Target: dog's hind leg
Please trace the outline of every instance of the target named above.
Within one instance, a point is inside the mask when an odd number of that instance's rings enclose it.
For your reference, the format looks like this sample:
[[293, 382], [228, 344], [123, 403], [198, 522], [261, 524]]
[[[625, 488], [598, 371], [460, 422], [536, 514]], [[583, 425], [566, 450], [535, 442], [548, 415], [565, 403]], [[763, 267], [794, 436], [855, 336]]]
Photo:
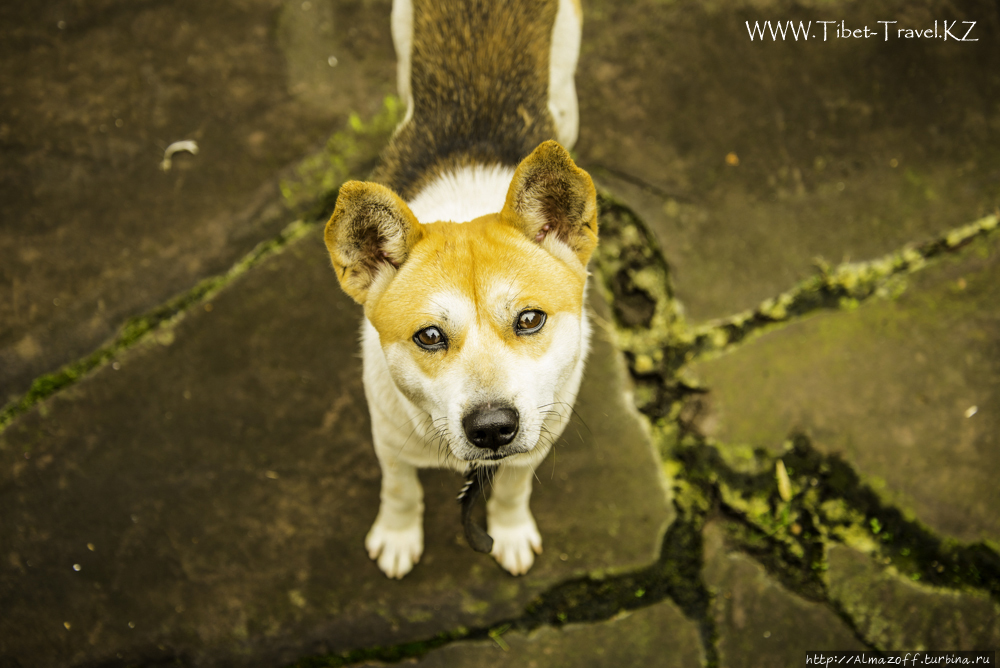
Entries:
[[491, 553], [502, 567], [514, 575], [525, 574], [533, 564], [535, 554], [542, 551], [541, 537], [529, 507], [534, 471], [531, 467], [518, 467], [501, 465], [493, 478], [493, 490], [487, 505], [487, 520], [488, 532], [494, 541]]
[[423, 492], [417, 476], [417, 468], [399, 460], [389, 463], [380, 461], [382, 470], [381, 503], [377, 517], [365, 540], [365, 545], [371, 559], [377, 559], [378, 566], [388, 577], [400, 579], [407, 574], [420, 559], [423, 548]]

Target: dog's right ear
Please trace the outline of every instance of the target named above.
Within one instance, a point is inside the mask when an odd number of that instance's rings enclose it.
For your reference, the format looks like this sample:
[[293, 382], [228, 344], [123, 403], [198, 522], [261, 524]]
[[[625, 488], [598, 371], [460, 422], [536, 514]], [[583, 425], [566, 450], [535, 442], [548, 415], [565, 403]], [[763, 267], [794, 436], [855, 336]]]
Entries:
[[412, 248], [423, 236], [423, 229], [404, 201], [388, 188], [375, 183], [350, 181], [341, 186], [333, 214], [325, 229], [324, 238], [334, 268], [344, 291], [360, 304], [364, 305], [373, 282], [384, 271], [395, 271], [407, 258]]

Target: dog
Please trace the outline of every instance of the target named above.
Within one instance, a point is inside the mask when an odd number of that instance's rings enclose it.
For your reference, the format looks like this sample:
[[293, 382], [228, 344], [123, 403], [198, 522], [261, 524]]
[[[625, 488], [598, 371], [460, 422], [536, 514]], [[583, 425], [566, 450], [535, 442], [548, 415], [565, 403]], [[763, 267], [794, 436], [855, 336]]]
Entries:
[[323, 236], [342, 290], [364, 307], [362, 342], [364, 387], [371, 417], [373, 442], [382, 473], [379, 513], [364, 542], [369, 555], [389, 578], [403, 578], [423, 553], [423, 495], [416, 471], [422, 467], [444, 467], [465, 473], [489, 469], [493, 488], [487, 506], [487, 549], [504, 569], [516, 576], [528, 572], [543, 544], [529, 505], [533, 474], [569, 421], [592, 335], [585, 305], [588, 261], [597, 244], [597, 204], [594, 183], [566, 152], [577, 138], [578, 120], [574, 79], [582, 21], [579, 0], [394, 0], [390, 23], [398, 60], [398, 89], [407, 111], [368, 182], [344, 183]]

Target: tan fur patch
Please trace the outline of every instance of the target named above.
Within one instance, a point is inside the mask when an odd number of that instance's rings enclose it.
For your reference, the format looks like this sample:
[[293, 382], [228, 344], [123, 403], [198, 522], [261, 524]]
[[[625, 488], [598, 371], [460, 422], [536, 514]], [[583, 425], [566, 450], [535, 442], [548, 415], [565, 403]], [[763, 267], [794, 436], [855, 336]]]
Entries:
[[[411, 250], [408, 260], [385, 290], [366, 310], [366, 314], [379, 332], [383, 348], [396, 343], [408, 343], [416, 332], [428, 326], [438, 326], [450, 340], [447, 351], [427, 352], [416, 349], [418, 363], [432, 377], [446, 364], [448, 358], [461, 352], [469, 327], [462, 328], [434, 306], [434, 295], [451, 292], [459, 294], [473, 306], [477, 336], [487, 336], [521, 354], [536, 357], [543, 355], [551, 343], [546, 326], [534, 335], [517, 335], [513, 324], [519, 313], [527, 309], [540, 309], [551, 319], [564, 314], [579, 318], [586, 275], [582, 267], [575, 267], [558, 259], [526, 238], [518, 229], [501, 223], [496, 213], [468, 223], [437, 223], [423, 226], [424, 236]], [[505, 293], [508, 298], [497, 300], [496, 295]]]

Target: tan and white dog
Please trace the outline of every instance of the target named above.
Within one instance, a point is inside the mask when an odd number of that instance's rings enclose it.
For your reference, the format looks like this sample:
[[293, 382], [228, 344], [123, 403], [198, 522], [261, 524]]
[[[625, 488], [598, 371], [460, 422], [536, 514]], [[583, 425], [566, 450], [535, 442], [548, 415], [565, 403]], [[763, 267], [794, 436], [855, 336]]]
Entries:
[[364, 382], [371, 417], [374, 445], [382, 471], [381, 506], [364, 544], [387, 576], [399, 579], [411, 570], [423, 552], [423, 496], [416, 470], [422, 467], [445, 467], [465, 472], [479, 466], [494, 467], [493, 490], [487, 505], [487, 527], [495, 559], [513, 575], [526, 573], [542, 543], [528, 504], [534, 472], [568, 422], [582, 376], [590, 335], [585, 299], [588, 260], [597, 243], [597, 198], [591, 178], [574, 164], [566, 150], [577, 136], [577, 103], [573, 77], [580, 43], [581, 15], [578, 0], [394, 0], [391, 26], [398, 57], [398, 87], [408, 109], [370, 182], [344, 183], [324, 236], [341, 287], [364, 308], [363, 342]]

